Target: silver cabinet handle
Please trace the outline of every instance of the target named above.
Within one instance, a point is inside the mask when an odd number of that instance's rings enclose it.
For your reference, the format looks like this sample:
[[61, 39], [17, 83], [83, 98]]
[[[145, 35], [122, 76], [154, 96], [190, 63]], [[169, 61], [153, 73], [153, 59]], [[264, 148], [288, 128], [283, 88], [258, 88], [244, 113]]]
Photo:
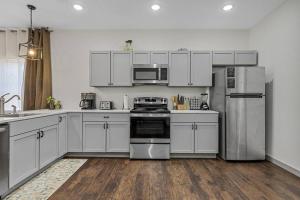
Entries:
[[198, 128], [197, 124], [195, 124], [195, 130], [199, 129]]
[[108, 119], [110, 117], [108, 116], [104, 116], [105, 119]]
[[109, 129], [109, 126], [107, 122], [106, 125], [106, 129]]
[[37, 139], [41, 138], [40, 137], [40, 131], [38, 131], [37, 134]]
[[192, 124], [192, 130], [194, 130], [194, 124]]
[[106, 124], [104, 123], [103, 125], [103, 129], [106, 129]]
[[62, 121], [62, 117], [60, 115], [59, 117], [59, 123], [63, 122]]
[[39, 131], [41, 132], [41, 136], [39, 137], [43, 138], [44, 136], [44, 131]]

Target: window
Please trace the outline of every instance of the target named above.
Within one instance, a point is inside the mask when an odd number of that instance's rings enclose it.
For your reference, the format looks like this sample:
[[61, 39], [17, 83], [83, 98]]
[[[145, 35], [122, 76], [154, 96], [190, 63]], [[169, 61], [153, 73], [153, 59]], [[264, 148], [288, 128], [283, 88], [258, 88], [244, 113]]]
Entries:
[[[18, 47], [19, 43], [27, 41], [27, 31], [25, 30], [16, 29], [12, 30], [8, 29], [3, 29], [5, 30], [0, 30], [0, 96], [6, 93], [10, 93], [10, 95], [7, 95], [6, 98], [7, 99], [16, 94], [22, 97], [23, 87], [24, 67], [26, 61], [22, 58], [18, 58], [19, 51]], [[9, 102], [5, 104], [5, 110], [8, 111], [12, 110], [12, 105], [16, 105], [18, 111], [22, 109], [22, 105], [21, 101], [15, 98]]]
[[[22, 96], [23, 87], [24, 67], [24, 59], [20, 59], [16, 58], [18, 59], [0, 59], [0, 95], [2, 95], [6, 93], [10, 93], [11, 94], [6, 96], [6, 99], [13, 95], [18, 94], [16, 95]], [[12, 105], [14, 105], [18, 108], [16, 109], [21, 111], [22, 105], [21, 101], [16, 98], [14, 98], [9, 102], [5, 104], [5, 110], [12, 110]]]

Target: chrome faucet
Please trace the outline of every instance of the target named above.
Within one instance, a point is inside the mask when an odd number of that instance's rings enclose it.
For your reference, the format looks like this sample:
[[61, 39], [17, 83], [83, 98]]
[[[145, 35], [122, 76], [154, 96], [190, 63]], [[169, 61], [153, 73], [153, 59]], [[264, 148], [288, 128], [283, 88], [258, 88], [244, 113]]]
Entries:
[[17, 99], [19, 100], [21, 99], [19, 95], [14, 95], [10, 98], [7, 100], [5, 100], [5, 96], [10, 94], [8, 93], [5, 94], [0, 97], [0, 114], [5, 114], [4, 104], [9, 102], [10, 101], [15, 97], [19, 98]]

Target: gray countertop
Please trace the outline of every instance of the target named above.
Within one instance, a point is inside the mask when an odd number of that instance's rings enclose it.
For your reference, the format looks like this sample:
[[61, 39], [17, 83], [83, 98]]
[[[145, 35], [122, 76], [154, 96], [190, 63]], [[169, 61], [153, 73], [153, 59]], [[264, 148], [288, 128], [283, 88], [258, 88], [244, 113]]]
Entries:
[[[60, 110], [53, 110], [44, 109], [40, 110], [36, 110], [20, 112], [22, 114], [35, 114], [33, 115], [21, 117], [0, 117], [0, 124], [6, 123], [23, 120], [35, 118], [39, 117], [43, 117], [53, 115], [70, 113], [71, 112], [90, 113], [130, 113], [130, 110], [123, 110], [119, 109], [111, 110], [97, 110], [99, 109], [91, 110], [83, 110], [79, 109], [67, 110], [64, 109]], [[218, 112], [210, 110], [206, 111], [202, 110], [171, 110], [171, 113], [174, 114], [217, 114]]]

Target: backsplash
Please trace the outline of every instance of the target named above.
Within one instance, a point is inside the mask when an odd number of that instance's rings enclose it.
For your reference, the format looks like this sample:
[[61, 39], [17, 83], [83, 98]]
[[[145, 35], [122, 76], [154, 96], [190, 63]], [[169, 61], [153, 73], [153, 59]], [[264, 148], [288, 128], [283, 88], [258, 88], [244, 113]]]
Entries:
[[[81, 91], [84, 92], [95, 92], [97, 95], [97, 109], [99, 106], [99, 101], [102, 100], [108, 100], [113, 101], [114, 105], [114, 107], [118, 109], [122, 109], [123, 103], [123, 97], [126, 93], [127, 94], [129, 98], [129, 105], [131, 109], [133, 105], [133, 98], [135, 97], [148, 96], [153, 96], [164, 97], [168, 98], [169, 103], [168, 104], [170, 110], [172, 106], [170, 102], [171, 102], [171, 96], [174, 96], [178, 94], [189, 97], [196, 96], [200, 96], [201, 93], [207, 92], [208, 88], [204, 87], [205, 88], [187, 88], [183, 87], [179, 88], [176, 87], [176, 88], [164, 86], [135, 86], [133, 87], [122, 87], [112, 88], [114, 87], [106, 88], [93, 88], [92, 87], [90, 91]], [[78, 96], [78, 102], [79, 100], [79, 94]]]

